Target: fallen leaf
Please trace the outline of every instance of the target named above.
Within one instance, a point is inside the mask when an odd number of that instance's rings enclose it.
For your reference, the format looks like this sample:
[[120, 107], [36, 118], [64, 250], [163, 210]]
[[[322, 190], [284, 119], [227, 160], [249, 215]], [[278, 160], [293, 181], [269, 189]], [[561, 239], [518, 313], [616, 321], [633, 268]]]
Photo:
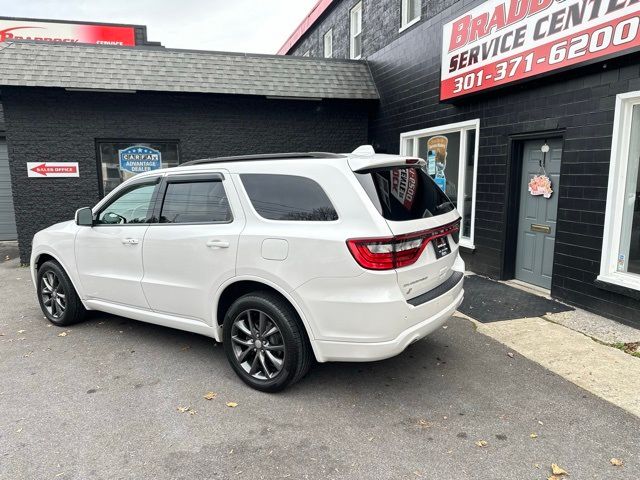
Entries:
[[213, 392], [208, 392], [204, 395], [204, 399], [208, 400], [212, 400], [217, 397], [217, 393]]
[[58, 334], [58, 337], [64, 337], [68, 335], [68, 333], [66, 332], [62, 332]]
[[568, 475], [568, 472], [563, 469], [556, 464], [553, 464], [551, 465], [552, 473], [556, 476]]
[[441, 328], [446, 329], [449, 327], [446, 325]]
[[541, 421], [538, 421], [538, 424], [542, 426], [543, 425], [545, 424]]
[[508, 352], [507, 354], [510, 358], [514, 358], [514, 354], [512, 352]]
[[190, 406], [186, 407], [178, 407], [177, 410], [181, 413], [188, 413], [191, 415], [195, 415], [196, 413], [195, 409], [194, 411]]
[[24, 429], [20, 428], [16, 430], [16, 433], [19, 433]]
[[26, 332], [26, 330], [20, 330], [16, 333], [21, 334]]
[[417, 423], [419, 427], [423, 428], [427, 428], [430, 426], [428, 421], [425, 419], [419, 419]]
[[538, 437], [538, 436], [535, 432], [530, 434], [530, 438], [534, 439]]
[[480, 440], [480, 441], [475, 442], [475, 445], [481, 448], [486, 447], [488, 446], [488, 442], [484, 440]]
[[238, 406], [238, 403], [234, 402], [227, 402], [226, 405], [227, 407], [234, 408]]
[[612, 459], [610, 461], [611, 465], [616, 466], [618, 467], [623, 466], [623, 462], [621, 459], [615, 458], [610, 458]]

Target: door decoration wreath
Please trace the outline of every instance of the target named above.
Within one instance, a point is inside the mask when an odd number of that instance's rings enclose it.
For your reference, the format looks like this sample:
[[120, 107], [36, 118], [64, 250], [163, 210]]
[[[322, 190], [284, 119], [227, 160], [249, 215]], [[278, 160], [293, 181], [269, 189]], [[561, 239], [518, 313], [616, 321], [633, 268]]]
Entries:
[[552, 184], [550, 178], [549, 178], [545, 169], [546, 155], [549, 151], [549, 147], [546, 142], [541, 149], [543, 153], [543, 158], [539, 161], [540, 169], [538, 173], [532, 177], [528, 185], [528, 190], [532, 196], [542, 196], [548, 200], [553, 194]]

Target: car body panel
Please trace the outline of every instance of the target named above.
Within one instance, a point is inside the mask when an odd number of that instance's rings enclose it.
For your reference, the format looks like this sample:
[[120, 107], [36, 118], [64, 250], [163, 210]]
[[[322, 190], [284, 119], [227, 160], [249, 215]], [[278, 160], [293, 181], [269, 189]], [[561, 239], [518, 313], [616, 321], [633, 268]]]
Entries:
[[[64, 267], [86, 307], [139, 320], [202, 334], [221, 342], [221, 318], [217, 318], [218, 301], [225, 289], [236, 282], [248, 280], [273, 288], [289, 301], [298, 313], [305, 328], [316, 358], [320, 361], [342, 360], [357, 361], [381, 359], [397, 353], [444, 322], [460, 303], [463, 293], [462, 281], [443, 295], [417, 307], [406, 302], [440, 284], [454, 271], [464, 271], [457, 244], [450, 237], [451, 253], [438, 260], [432, 248], [426, 248], [416, 264], [398, 269], [374, 271], [360, 267], [345, 244], [349, 238], [388, 237], [440, 226], [457, 220], [460, 216], [455, 211], [435, 217], [405, 222], [389, 222], [382, 217], [353, 172], [353, 166], [363, 170], [369, 165], [403, 164], [404, 157], [382, 156], [368, 159], [363, 154], [350, 163], [350, 156], [338, 158], [286, 159], [190, 165], [140, 174], [119, 186], [93, 208], [95, 215], [133, 181], [170, 175], [221, 172], [233, 215], [233, 222], [214, 224], [155, 224], [79, 227], [72, 221], [55, 225], [38, 233], [34, 238], [32, 258], [32, 277], [36, 278], [35, 266], [41, 254], [51, 255]], [[254, 208], [244, 188], [241, 177], [245, 173], [296, 175], [311, 178], [321, 186], [338, 214], [336, 221], [279, 221], [262, 218]], [[217, 239], [228, 246], [209, 249], [206, 242]], [[135, 245], [121, 243], [128, 238], [141, 240]]]

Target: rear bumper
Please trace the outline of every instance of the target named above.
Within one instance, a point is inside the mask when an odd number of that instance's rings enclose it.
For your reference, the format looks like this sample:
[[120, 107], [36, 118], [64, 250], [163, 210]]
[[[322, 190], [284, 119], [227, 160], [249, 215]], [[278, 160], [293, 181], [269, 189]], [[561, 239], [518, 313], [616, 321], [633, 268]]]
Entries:
[[340, 361], [359, 362], [375, 361], [389, 358], [399, 354], [411, 344], [436, 330], [448, 320], [462, 302], [464, 294], [462, 286], [464, 280], [460, 280], [455, 299], [442, 310], [400, 333], [397, 337], [390, 341], [371, 343], [323, 341], [316, 341], [315, 349], [318, 362]]
[[439, 328], [455, 311], [463, 300], [464, 263], [458, 255], [453, 267], [451, 277], [433, 290], [408, 301], [402, 294], [394, 275], [372, 273], [355, 278], [318, 278], [295, 290], [295, 297], [304, 312], [310, 328], [309, 336], [318, 362], [337, 361], [372, 361], [391, 357], [401, 352], [410, 344]]

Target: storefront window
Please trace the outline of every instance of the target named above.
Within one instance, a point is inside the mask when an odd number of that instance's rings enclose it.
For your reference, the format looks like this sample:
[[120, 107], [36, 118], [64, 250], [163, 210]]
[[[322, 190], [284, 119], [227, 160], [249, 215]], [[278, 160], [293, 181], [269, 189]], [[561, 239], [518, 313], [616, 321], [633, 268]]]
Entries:
[[476, 173], [476, 162], [479, 119], [468, 122], [448, 125], [412, 132], [408, 132], [401, 135], [401, 144], [402, 154], [418, 156], [427, 162], [427, 172], [447, 195], [456, 207], [463, 218], [461, 229], [461, 244], [470, 248], [474, 248], [475, 197], [474, 192]]
[[634, 289], [640, 290], [640, 91], [635, 93], [619, 95], [617, 100], [607, 201], [601, 271], [599, 280]]
[[106, 195], [124, 181], [140, 173], [157, 169], [177, 166], [179, 162], [179, 156], [178, 141], [136, 141], [124, 140], [122, 141], [98, 141], [99, 167], [102, 195]]

